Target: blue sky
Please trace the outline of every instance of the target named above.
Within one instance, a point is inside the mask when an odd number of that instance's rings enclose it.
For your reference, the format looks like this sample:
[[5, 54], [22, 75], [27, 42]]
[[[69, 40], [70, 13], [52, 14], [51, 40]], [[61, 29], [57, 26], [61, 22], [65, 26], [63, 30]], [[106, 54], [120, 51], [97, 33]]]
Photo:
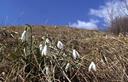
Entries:
[[[98, 28], [99, 27], [103, 26], [102, 23], [103, 21], [104, 23], [103, 19], [98, 18], [97, 16], [91, 15], [90, 14], [91, 9], [99, 9], [100, 6], [105, 5], [107, 0], [0, 0], [0, 11], [1, 9], [0, 16], [0, 24], [3, 25], [22, 25], [27, 23], [30, 24], [35, 24], [44, 25], [42, 24], [49, 25], [67, 25], [69, 24], [74, 25], [79, 23], [82, 24], [86, 23], [95, 22], [95, 23], [100, 21], [100, 23], [97, 23]], [[94, 11], [93, 15], [95, 13]]]

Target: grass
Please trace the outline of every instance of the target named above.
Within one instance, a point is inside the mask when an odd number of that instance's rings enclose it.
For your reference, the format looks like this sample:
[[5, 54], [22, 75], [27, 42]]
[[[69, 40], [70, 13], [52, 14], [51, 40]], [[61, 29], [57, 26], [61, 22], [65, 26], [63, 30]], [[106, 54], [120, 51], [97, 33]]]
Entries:
[[[31, 42], [30, 44], [31, 40], [28, 42], [23, 42], [19, 39], [21, 36], [21, 34], [24, 30], [23, 26], [14, 26], [16, 27], [11, 27], [5, 28], [3, 31], [3, 27], [0, 31], [0, 80], [2, 80], [6, 82], [65, 82], [118, 82], [127, 82], [128, 80], [128, 55], [128, 36], [124, 37], [123, 35], [115, 36], [109, 33], [95, 31], [75, 29], [66, 27], [62, 27], [42, 26], [32, 26], [32, 44]], [[47, 38], [51, 41], [48, 45], [48, 52], [46, 56], [41, 56], [41, 54], [39, 48], [39, 44], [42, 43], [44, 47], [46, 38]], [[79, 53], [81, 57], [75, 60], [72, 57], [72, 49], [76, 49]], [[89, 72], [88, 69], [89, 66], [92, 61], [96, 64], [97, 71], [93, 71]], [[59, 40], [65, 45], [63, 50], [58, 49], [56, 45]], [[67, 70], [64, 69], [69, 62], [69, 66]], [[18, 32], [18, 34], [17, 34], [13, 32]], [[21, 28], [16, 28], [19, 27]]]

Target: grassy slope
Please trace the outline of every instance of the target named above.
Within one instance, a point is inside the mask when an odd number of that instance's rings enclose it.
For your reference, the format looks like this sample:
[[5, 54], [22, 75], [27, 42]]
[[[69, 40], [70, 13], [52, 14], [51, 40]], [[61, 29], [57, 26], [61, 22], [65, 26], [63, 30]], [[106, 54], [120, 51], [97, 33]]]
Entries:
[[[87, 46], [85, 45], [89, 42], [84, 42], [87, 41], [88, 41], [92, 39], [96, 39], [101, 37], [105, 37], [106, 34], [104, 32], [96, 31], [85, 30], [81, 29], [82, 30], [78, 29], [71, 28], [65, 27], [59, 27], [45, 26], [47, 27], [43, 26], [34, 26], [33, 31], [33, 35], [37, 38], [38, 38], [39, 41], [41, 41], [41, 37], [44, 37], [42, 36], [46, 37], [48, 34], [49, 38], [56, 40], [54, 41], [57, 42], [59, 40], [63, 42], [66, 46], [71, 48], [74, 47], [80, 51], [81, 53], [82, 55], [82, 53], [85, 54]], [[20, 27], [22, 28], [9, 28], [9, 30], [16, 31], [20, 33], [21, 34], [23, 32], [24, 28]]]
[[[127, 75], [128, 73], [128, 58], [127, 54], [128, 56], [127, 50], [128, 52], [128, 38], [121, 35], [119, 37], [115, 36], [106, 33], [95, 31], [83, 30], [68, 28], [61, 27], [63, 28], [55, 27], [50, 27], [38, 26], [34, 26], [33, 31], [33, 36], [36, 38], [37, 42], [36, 44], [39, 45], [40, 42], [44, 40], [41, 39], [41, 37], [47, 37], [49, 38], [56, 44], [58, 40], [60, 40], [64, 43], [65, 47], [65, 51], [72, 51], [72, 48], [74, 48], [79, 52], [81, 56], [81, 60], [80, 63], [81, 65], [79, 69], [77, 69], [77, 75], [76, 75], [80, 82], [86, 82], [86, 81], [90, 82], [94, 80], [100, 82], [121, 81], [128, 81]], [[9, 57], [11, 56], [9, 56], [14, 50], [11, 48], [15, 47], [17, 38], [13, 39], [14, 38], [5, 37], [3, 41], [2, 42], [2, 39], [0, 43], [5, 45], [6, 46], [7, 46], [3, 52], [5, 56], [5, 52], [6, 54], [6, 58], [11, 60], [8, 60], [4, 59], [0, 65], [1, 71], [2, 70], [5, 64], [2, 64], [6, 62], [8, 63], [6, 64], [11, 64], [6, 61], [12, 61]], [[97, 67], [97, 71], [92, 73], [88, 72], [88, 67], [91, 61], [93, 61], [95, 62]], [[12, 27], [14, 28], [7, 28], [8, 32], [15, 31], [19, 32], [20, 34], [14, 36], [20, 36], [22, 31], [23, 31], [23, 28], [18, 28]], [[4, 71], [7, 69], [5, 67], [5, 70]], [[12, 43], [15, 42], [15, 44]], [[9, 65], [8, 67], [10, 67]], [[13, 42], [10, 42], [11, 41]], [[7, 72], [8, 74], [8, 71]]]

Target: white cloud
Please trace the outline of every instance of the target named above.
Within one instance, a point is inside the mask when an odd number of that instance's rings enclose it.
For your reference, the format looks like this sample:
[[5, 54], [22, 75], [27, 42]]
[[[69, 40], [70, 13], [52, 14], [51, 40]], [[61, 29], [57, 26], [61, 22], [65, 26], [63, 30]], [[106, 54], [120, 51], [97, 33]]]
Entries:
[[[115, 19], [117, 17], [125, 16], [127, 15], [128, 17], [128, 0], [126, 0], [125, 4], [123, 1], [125, 0], [106, 0], [106, 3], [104, 5], [100, 5], [99, 8], [95, 9], [90, 9], [89, 14], [90, 15], [92, 15], [97, 17], [100, 19], [96, 20], [90, 19], [89, 21], [85, 21], [77, 20], [78, 21], [72, 24], [69, 25], [72, 27], [74, 27], [87, 29], [91, 30], [98, 29], [98, 26], [97, 25], [102, 22], [102, 24], [99, 24], [106, 27], [109, 25], [110, 25], [111, 20]], [[127, 3], [127, 7], [126, 9], [126, 5]]]
[[96, 23], [100, 22], [96, 20], [91, 20], [88, 22], [83, 21], [79, 20], [76, 21], [78, 22], [68, 25], [71, 27], [81, 28], [91, 30], [98, 30], [98, 28], [96, 24]]
[[[92, 15], [96, 16], [103, 19], [105, 23], [109, 24], [111, 20], [112, 19], [113, 19], [119, 16], [126, 16], [124, 15], [128, 14], [128, 10], [125, 6], [125, 5], [122, 1], [118, 0], [114, 0], [112, 1], [110, 0], [106, 2], [105, 5], [98, 6], [100, 7], [97, 9], [90, 9], [90, 10], [89, 14]], [[128, 0], [126, 0], [127, 2], [128, 4]]]
[[96, 24], [100, 22], [99, 20], [90, 19], [90, 21], [88, 22], [95, 23]]

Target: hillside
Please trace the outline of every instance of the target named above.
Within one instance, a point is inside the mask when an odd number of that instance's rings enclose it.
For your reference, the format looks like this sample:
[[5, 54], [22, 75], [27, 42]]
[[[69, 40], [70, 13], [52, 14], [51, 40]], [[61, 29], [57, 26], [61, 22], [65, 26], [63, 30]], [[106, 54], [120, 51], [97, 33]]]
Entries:
[[[123, 35], [115, 36], [111, 34], [103, 32], [97, 31], [83, 30], [65, 27], [59, 27], [61, 26], [56, 27], [48, 26], [32, 26], [32, 40], [31, 44], [26, 42], [22, 42], [19, 38], [20, 38], [22, 33], [24, 30], [24, 26], [18, 26], [16, 27], [12, 26], [10, 27], [6, 27], [3, 31], [3, 27], [0, 31], [0, 55], [1, 53], [0, 60], [0, 72], [2, 80], [8, 82], [41, 82], [63, 82], [61, 81], [70, 82], [123, 82], [127, 82], [128, 80], [128, 62], [128, 36], [124, 37]], [[48, 48], [48, 54], [45, 56], [41, 56], [41, 54], [39, 50], [39, 46], [41, 43], [44, 47], [47, 38], [49, 39], [50, 43], [47, 44]], [[77, 60], [73, 59], [72, 55], [72, 51], [73, 49], [77, 50], [80, 55], [80, 56]], [[88, 71], [88, 68], [91, 62], [94, 62], [96, 66], [96, 70]], [[62, 50], [58, 49], [57, 46], [57, 42], [60, 41], [64, 44], [64, 49]], [[69, 62], [69, 66], [67, 70], [64, 69]], [[48, 73], [47, 75], [47, 72], [46, 68], [49, 68]], [[26, 56], [25, 53], [30, 53], [30, 54]]]

